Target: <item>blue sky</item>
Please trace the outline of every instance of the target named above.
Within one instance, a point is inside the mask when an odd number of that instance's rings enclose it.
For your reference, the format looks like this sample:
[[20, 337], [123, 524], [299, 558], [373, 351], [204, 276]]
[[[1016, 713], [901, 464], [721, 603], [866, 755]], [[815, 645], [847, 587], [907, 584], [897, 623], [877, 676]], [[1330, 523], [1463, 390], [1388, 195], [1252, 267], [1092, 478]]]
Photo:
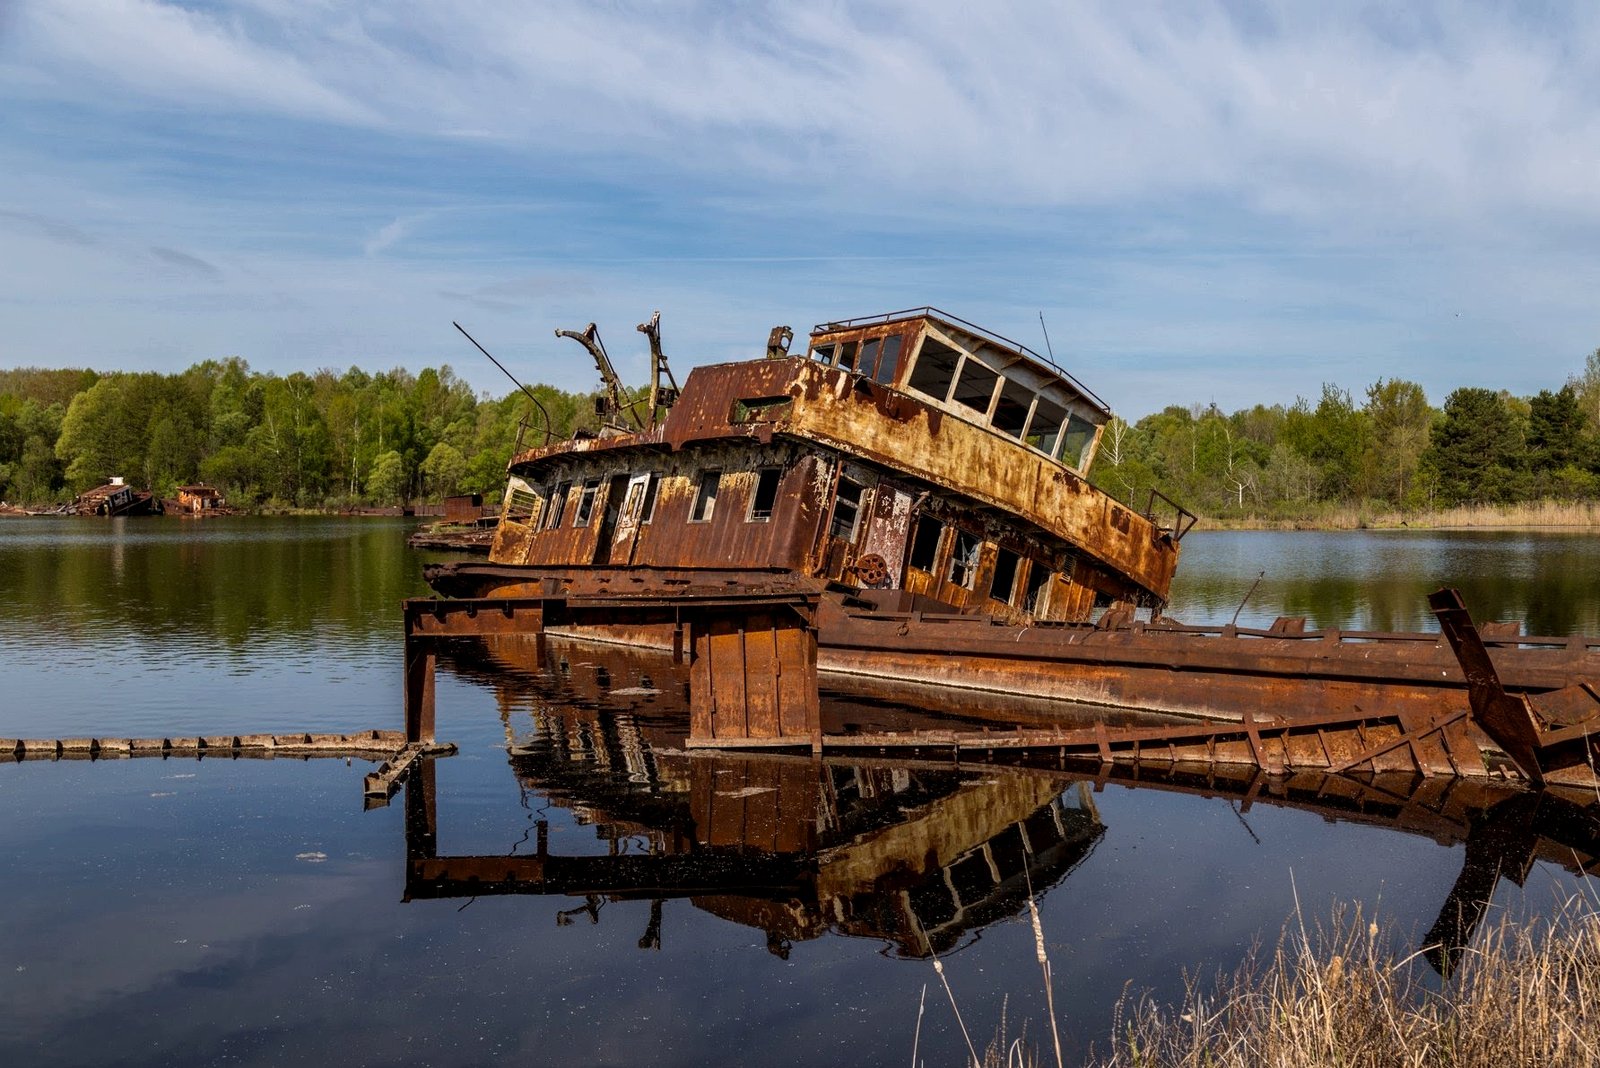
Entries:
[[240, 354], [259, 370], [450, 365], [480, 388], [501, 392], [506, 384], [449, 326], [457, 319], [527, 380], [588, 389], [594, 376], [582, 349], [551, 334], [595, 319], [626, 376], [646, 373], [638, 323], [660, 308], [666, 349], [677, 369], [758, 353], [769, 329], [931, 303], [1041, 349], [1041, 311], [1058, 358], [1130, 420], [1168, 404], [1290, 402], [1333, 381], [1357, 394], [1382, 376], [1418, 380], [1435, 403], [1462, 384], [1531, 392], [1560, 385], [1600, 343], [1600, 14], [1596, 5], [1125, 3], [549, 3], [313, 0], [0, 0], [0, 364], [177, 370], [203, 358]]

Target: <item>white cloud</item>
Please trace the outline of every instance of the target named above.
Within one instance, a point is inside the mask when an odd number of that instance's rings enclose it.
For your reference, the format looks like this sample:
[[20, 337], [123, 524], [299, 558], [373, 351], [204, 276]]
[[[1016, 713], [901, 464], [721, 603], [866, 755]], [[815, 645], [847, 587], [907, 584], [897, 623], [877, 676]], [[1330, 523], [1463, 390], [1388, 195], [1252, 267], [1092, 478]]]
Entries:
[[[447, 323], [466, 312], [498, 336], [530, 338], [523, 355], [549, 354], [548, 327], [600, 320], [616, 350], [629, 350], [631, 323], [662, 306], [679, 367], [754, 350], [768, 326], [931, 301], [1018, 334], [1045, 308], [1056, 342], [1093, 387], [1133, 414], [1205, 394], [1223, 368], [1239, 403], [1291, 399], [1329, 379], [1353, 389], [1397, 372], [1423, 380], [1433, 398], [1468, 379], [1528, 391], [1560, 382], [1550, 354], [1582, 355], [1600, 335], [1592, 251], [1600, 222], [1600, 8], [1531, 16], [1500, 4], [1418, 4], [1366, 11], [1326, 4], [969, 5], [947, 0], [782, 4], [458, 1], [237, 0], [193, 8], [146, 0], [21, 0], [0, 39], [0, 106], [27, 121], [33, 104], [94, 117], [112, 143], [49, 142], [50, 116], [0, 135], [16, 168], [0, 175], [0, 224], [27, 265], [0, 268], [16, 313], [8, 344], [64, 344], [96, 364], [243, 351], [260, 365], [467, 361]], [[589, 368], [554, 355], [549, 377], [584, 386]], [[95, 306], [65, 328], [38, 315]]]
[[25, 0], [19, 7], [17, 32], [12, 44], [22, 52], [20, 66], [38, 68], [55, 76], [60, 90], [79, 93], [85, 82], [96, 91], [132, 91], [160, 101], [203, 111], [244, 107], [342, 122], [376, 123], [379, 114], [327, 87], [306, 63], [289, 52], [261, 46], [248, 38], [235, 20], [152, 0]]
[[741, 172], [786, 185], [848, 189], [863, 203], [912, 195], [1055, 205], [1118, 203], [1179, 193], [1223, 194], [1267, 211], [1335, 220], [1354, 211], [1450, 218], [1487, 210], [1572, 211], [1600, 220], [1600, 126], [1594, 86], [1598, 16], [1582, 8], [1559, 26], [1528, 26], [1500, 7], [1451, 5], [1380, 23], [1356, 10], [1316, 5], [1262, 6], [1248, 22], [1222, 5], [973, 5], [942, 1], [794, 5], [499, 3], [292, 4], [261, 0], [206, 14], [148, 0], [78, 0], [28, 6], [25, 64], [83, 70], [137, 92], [202, 108], [253, 107], [421, 133], [495, 138], [536, 155], [646, 159], [667, 170]]

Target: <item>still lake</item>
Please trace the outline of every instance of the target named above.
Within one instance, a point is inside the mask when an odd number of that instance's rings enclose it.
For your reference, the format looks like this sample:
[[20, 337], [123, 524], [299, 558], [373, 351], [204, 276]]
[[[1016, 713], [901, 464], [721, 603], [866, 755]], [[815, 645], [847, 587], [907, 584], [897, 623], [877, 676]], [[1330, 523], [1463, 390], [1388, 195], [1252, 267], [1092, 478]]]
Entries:
[[[929, 954], [938, 953], [964, 1018], [981, 1046], [1001, 1022], [1046, 1042], [1044, 998], [1024, 899], [1037, 893], [1065, 1040], [1077, 1051], [1103, 1042], [1124, 989], [1180, 995], [1184, 974], [1234, 966], [1254, 943], [1271, 943], [1297, 908], [1312, 922], [1344, 902], [1378, 915], [1401, 950], [1421, 944], [1463, 873], [1468, 829], [1275, 800], [1267, 794], [1094, 782], [1093, 778], [930, 766], [690, 756], [677, 747], [679, 682], [648, 658], [557, 645], [537, 671], [465, 652], [440, 664], [437, 733], [460, 746], [383, 807], [363, 810], [364, 761], [158, 758], [0, 763], [0, 916], [0, 1064], [528, 1064], [874, 1064], [906, 1061], [926, 987], [919, 1056], [928, 1064], [962, 1064], [966, 1048]], [[401, 727], [400, 599], [426, 593], [405, 520], [257, 519], [0, 521], [0, 737], [168, 736]], [[1600, 633], [1600, 536], [1554, 533], [1198, 533], [1186, 539], [1171, 614], [1186, 622], [1266, 624], [1280, 614], [1350, 630], [1430, 629], [1425, 594], [1455, 584], [1478, 619], [1525, 619], [1531, 634]], [[1592, 889], [1553, 859], [1538, 859], [1521, 887], [1500, 879], [1491, 911], [1545, 911]], [[516, 877], [479, 894], [465, 875], [493, 870]]]

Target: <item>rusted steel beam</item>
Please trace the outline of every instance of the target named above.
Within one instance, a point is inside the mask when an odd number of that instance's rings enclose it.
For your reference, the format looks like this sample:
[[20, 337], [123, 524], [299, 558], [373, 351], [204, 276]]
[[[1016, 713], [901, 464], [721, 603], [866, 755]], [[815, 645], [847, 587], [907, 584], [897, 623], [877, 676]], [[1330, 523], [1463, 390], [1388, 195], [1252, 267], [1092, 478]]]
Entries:
[[1442, 589], [1429, 596], [1429, 602], [1435, 613], [1467, 680], [1468, 693], [1475, 721], [1506, 754], [1523, 774], [1538, 786], [1544, 784], [1544, 771], [1538, 756], [1540, 726], [1525, 696], [1507, 694], [1485, 646], [1457, 589]]
[[1141, 727], [1111, 727], [1102, 722], [1076, 729], [942, 730], [824, 736], [824, 749], [949, 749], [955, 752], [1022, 750], [1055, 751], [1061, 758], [1088, 757], [1105, 763], [1156, 764], [1193, 763], [1256, 766], [1272, 775], [1308, 769], [1332, 774], [1368, 765], [1375, 771], [1403, 770], [1423, 774], [1486, 774], [1481, 758], [1470, 740], [1449, 730], [1463, 715], [1416, 720], [1408, 729], [1391, 716], [1330, 714], [1289, 718], [1260, 718], [1247, 713], [1240, 723], [1196, 723]]

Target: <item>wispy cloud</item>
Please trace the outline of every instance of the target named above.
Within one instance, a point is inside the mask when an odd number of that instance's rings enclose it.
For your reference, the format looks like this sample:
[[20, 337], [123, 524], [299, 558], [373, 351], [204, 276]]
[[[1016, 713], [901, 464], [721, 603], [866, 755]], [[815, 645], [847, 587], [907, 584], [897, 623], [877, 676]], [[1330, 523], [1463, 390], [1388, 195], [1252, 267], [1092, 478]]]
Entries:
[[190, 254], [173, 249], [153, 245], [149, 250], [150, 254], [162, 262], [188, 273], [201, 276], [209, 280], [219, 280], [223, 274], [218, 267], [205, 260]]
[[[421, 339], [463, 303], [510, 324], [577, 324], [612, 313], [628, 325], [669, 299], [668, 325], [695, 323], [693, 360], [725, 357], [757, 343], [767, 326], [933, 300], [1015, 332], [1046, 309], [1053, 334], [1111, 395], [1123, 384], [1139, 409], [1190, 398], [1220, 372], [1234, 375], [1240, 403], [1399, 373], [1423, 380], [1433, 394], [1467, 379], [1522, 390], [1560, 380], [1551, 362], [1600, 340], [1592, 249], [1600, 234], [1600, 9], [1422, 2], [1389, 9], [1264, 2], [986, 5], [940, 0], [808, 4], [460, 3], [225, 0], [199, 7], [145, 0], [18, 0], [0, 39], [1, 145], [24, 164], [0, 178], [0, 223], [36, 253], [26, 277], [0, 266], [0, 280], [35, 302], [107, 300], [99, 351], [113, 353], [132, 305], [182, 299], [200, 279], [245, 306], [289, 301], [306, 311], [298, 333], [270, 317], [210, 311], [206, 338], [256, 337], [271, 359], [339, 361], [363, 346], [418, 360], [435, 358]], [[153, 255], [174, 269], [146, 279], [134, 264]], [[105, 241], [119, 257], [90, 257], [86, 243]]]

